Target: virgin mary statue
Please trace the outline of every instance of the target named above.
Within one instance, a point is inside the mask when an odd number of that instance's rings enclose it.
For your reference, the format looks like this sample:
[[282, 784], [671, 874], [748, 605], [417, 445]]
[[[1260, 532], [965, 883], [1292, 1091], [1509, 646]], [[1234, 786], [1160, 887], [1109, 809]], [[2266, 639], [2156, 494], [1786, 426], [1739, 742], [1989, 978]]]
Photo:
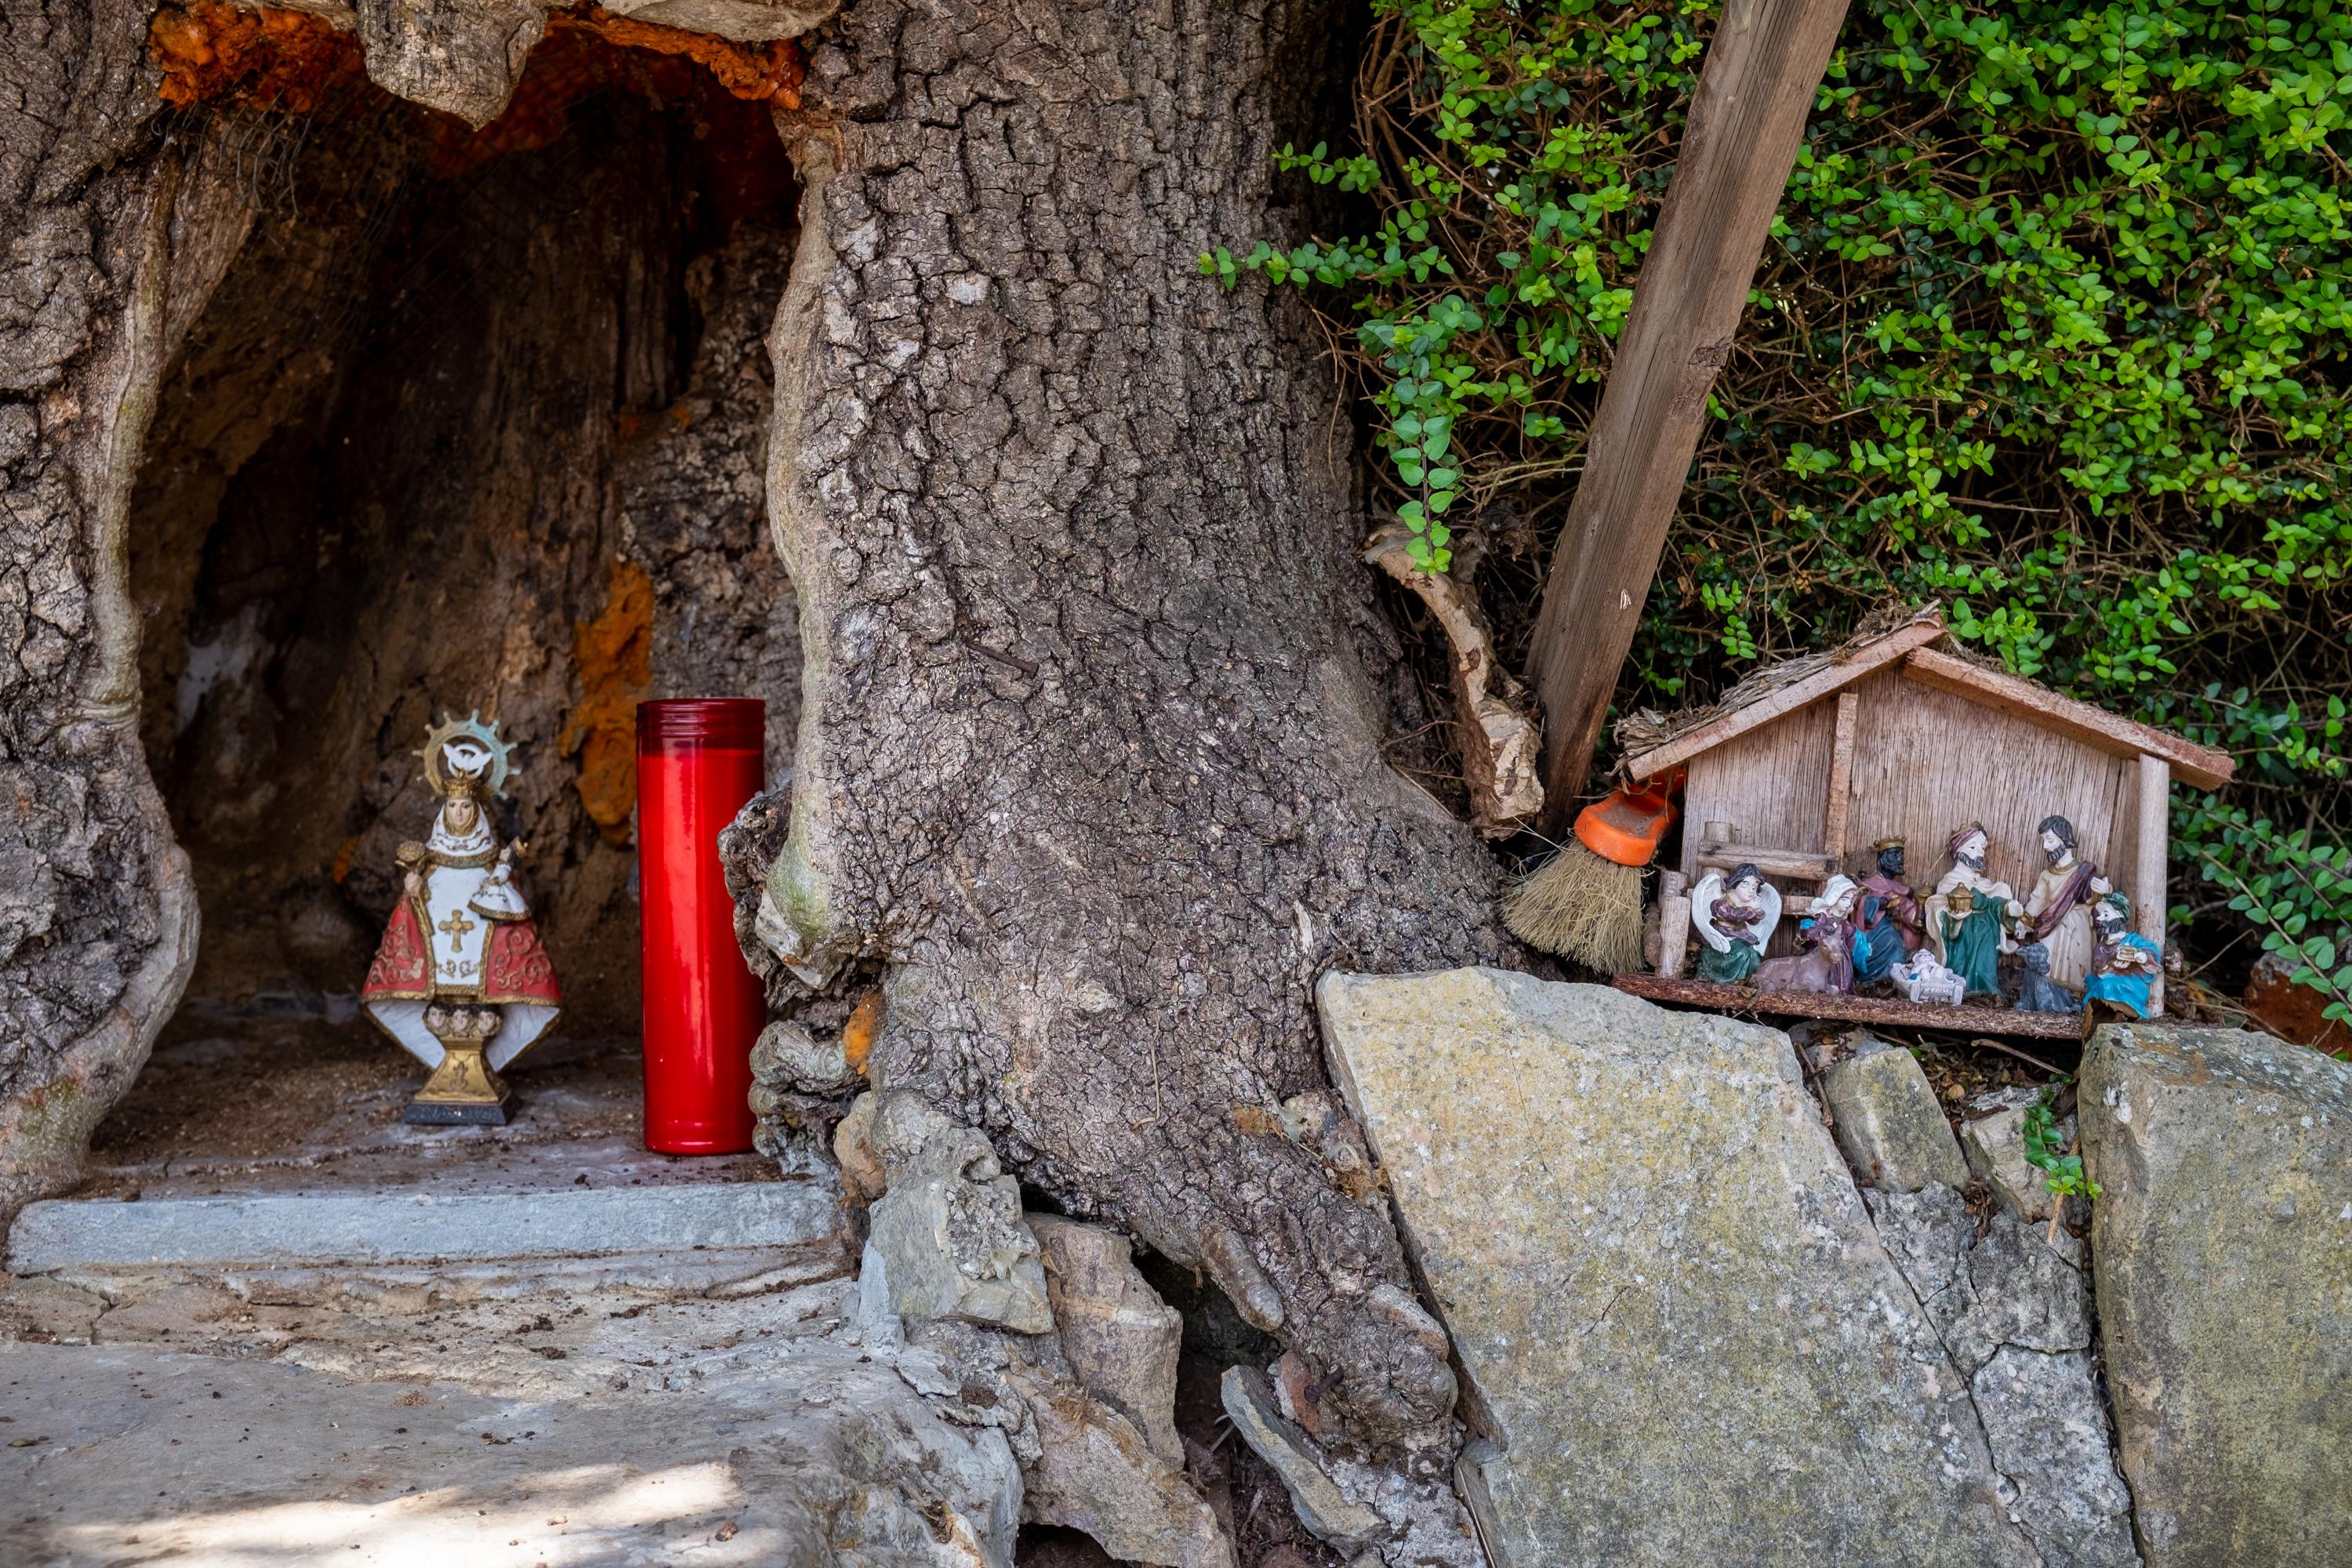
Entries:
[[375, 1023], [435, 1071], [407, 1109], [406, 1121], [424, 1123], [503, 1123], [509, 1096], [497, 1073], [546, 1032], [561, 1011], [561, 991], [515, 873], [513, 843], [501, 847], [487, 821], [486, 803], [504, 794], [510, 749], [476, 715], [434, 727], [421, 753], [426, 779], [441, 800], [429, 837], [400, 847], [403, 888], [362, 991], [361, 1002]]

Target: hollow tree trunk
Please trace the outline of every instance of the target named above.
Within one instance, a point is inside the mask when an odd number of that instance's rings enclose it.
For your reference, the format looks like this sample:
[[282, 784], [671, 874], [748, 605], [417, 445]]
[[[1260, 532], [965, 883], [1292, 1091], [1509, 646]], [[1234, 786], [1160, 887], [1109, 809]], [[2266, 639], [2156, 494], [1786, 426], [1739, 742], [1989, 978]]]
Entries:
[[1315, 1116], [1283, 1115], [1284, 1101], [1324, 1087], [1309, 989], [1324, 968], [1401, 969], [1497, 959], [1490, 866], [1467, 832], [1381, 762], [1382, 715], [1360, 648], [1374, 582], [1353, 556], [1363, 521], [1351, 492], [1351, 433], [1299, 313], [1256, 285], [1228, 295], [1196, 272], [1201, 251], [1279, 226], [1269, 184], [1276, 128], [1335, 43], [1335, 18], [1317, 6], [858, 0], [814, 48], [798, 150], [811, 188], [775, 344], [779, 379], [769, 503], [800, 596], [806, 661], [791, 841], [770, 877], [762, 931], [807, 977], [823, 982], [855, 960], [887, 962], [889, 1006], [874, 1072], [987, 1131], [1022, 1178], [1075, 1211], [1117, 1218], [1178, 1262], [1206, 1267], [1244, 1312], [1301, 1352], [1360, 1438], [1407, 1441], [1440, 1431], [1454, 1394], [1442, 1335], [1416, 1306], [1387, 1210], [1320, 1152]]
[[140, 751], [135, 619], [127, 591], [124, 528], [141, 443], [170, 345], [210, 288], [243, 220], [215, 173], [152, 145], [148, 121], [156, 103], [143, 60], [148, 6], [134, 0], [0, 0], [0, 1214], [75, 1181], [90, 1129], [134, 1076], [193, 963], [197, 916], [187, 869]]

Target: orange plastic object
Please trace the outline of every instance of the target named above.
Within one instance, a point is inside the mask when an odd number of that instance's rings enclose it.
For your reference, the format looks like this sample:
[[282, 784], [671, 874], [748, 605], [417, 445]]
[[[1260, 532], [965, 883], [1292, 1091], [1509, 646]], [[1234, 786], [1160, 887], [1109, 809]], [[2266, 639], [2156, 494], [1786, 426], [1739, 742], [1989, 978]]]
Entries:
[[1647, 866], [1678, 814], [1671, 795], [1680, 778], [1668, 776], [1621, 786], [1579, 813], [1572, 829], [1579, 841], [1600, 857], [1623, 867]]

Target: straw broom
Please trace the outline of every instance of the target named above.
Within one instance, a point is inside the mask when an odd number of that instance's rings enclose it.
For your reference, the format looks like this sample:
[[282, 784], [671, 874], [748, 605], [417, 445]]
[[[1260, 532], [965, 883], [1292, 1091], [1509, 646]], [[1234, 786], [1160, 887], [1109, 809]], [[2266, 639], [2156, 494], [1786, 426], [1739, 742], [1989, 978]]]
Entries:
[[1506, 887], [1502, 906], [1506, 927], [1530, 945], [1609, 974], [1638, 969], [1643, 958], [1642, 875], [1675, 816], [1668, 780], [1620, 787], [1578, 814], [1570, 840], [1534, 870]]

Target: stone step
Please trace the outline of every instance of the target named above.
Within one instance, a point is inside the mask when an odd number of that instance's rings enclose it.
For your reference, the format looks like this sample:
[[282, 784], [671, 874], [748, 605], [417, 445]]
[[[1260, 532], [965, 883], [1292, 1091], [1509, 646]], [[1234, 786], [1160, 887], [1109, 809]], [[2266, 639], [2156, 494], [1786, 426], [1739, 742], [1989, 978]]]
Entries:
[[7, 1235], [7, 1268], [18, 1275], [101, 1270], [145, 1271], [234, 1266], [267, 1268], [443, 1263], [715, 1250], [792, 1249], [833, 1243], [841, 1226], [835, 1191], [828, 1183], [788, 1180], [442, 1195], [412, 1190], [392, 1190], [47, 1201], [26, 1205]]

